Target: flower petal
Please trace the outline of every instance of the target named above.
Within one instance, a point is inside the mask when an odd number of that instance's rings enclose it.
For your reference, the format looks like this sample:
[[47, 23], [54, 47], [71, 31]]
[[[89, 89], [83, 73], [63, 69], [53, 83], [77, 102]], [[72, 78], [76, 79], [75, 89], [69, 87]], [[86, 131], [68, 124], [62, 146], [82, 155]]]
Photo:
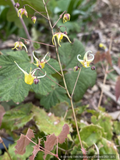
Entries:
[[14, 61], [14, 62], [17, 66], [24, 74], [29, 74], [25, 71]]
[[66, 34], [62, 33], [64, 37], [66, 37], [70, 43], [72, 43], [69, 38]]
[[87, 51], [85, 54], [83, 59], [87, 61], [88, 61], [87, 57], [88, 53], [92, 53], [92, 51]]

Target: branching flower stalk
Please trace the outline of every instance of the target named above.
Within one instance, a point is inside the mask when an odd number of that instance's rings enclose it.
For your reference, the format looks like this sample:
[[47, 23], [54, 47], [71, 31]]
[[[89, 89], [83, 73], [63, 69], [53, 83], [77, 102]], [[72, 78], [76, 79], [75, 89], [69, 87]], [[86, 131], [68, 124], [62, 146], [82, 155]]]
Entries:
[[[25, 24], [23, 19], [22, 19], [20, 15], [19, 14], [19, 18], [23, 26], [23, 27], [28, 39], [30, 40], [30, 51], [31, 61], [33, 64], [33, 57], [32, 53], [33, 47], [32, 41], [27, 28]], [[14, 0], [11, 0], [12, 3], [15, 9], [17, 14], [18, 14], [18, 10], [15, 6], [15, 4]]]
[[[109, 64], [107, 63], [105, 70], [105, 73], [103, 83], [104, 85], [106, 82], [107, 76], [109, 68]], [[101, 104], [101, 103], [103, 95], [103, 90], [102, 88], [101, 92], [98, 104], [98, 108]], [[111, 51], [112, 43], [112, 35], [111, 38], [110, 43], [108, 51], [110, 52]]]
[[[66, 91], [70, 100], [72, 109], [75, 122], [76, 127], [79, 140], [81, 148], [82, 149], [83, 148], [82, 145], [82, 141], [81, 140], [79, 131], [76, 117], [74, 109], [72, 97], [69, 92], [67, 88], [67, 86], [64, 75], [63, 71], [62, 66], [59, 55], [58, 50], [57, 44], [55, 38], [54, 39], [54, 43], [56, 50], [57, 55], [60, 68], [63, 79], [64, 84], [65, 88]], [[49, 23], [52, 33], [53, 37], [54, 35], [54, 33], [52, 25], [50, 19], [49, 15], [45, 1], [46, 0], [43, 0], [43, 2], [47, 15]]]

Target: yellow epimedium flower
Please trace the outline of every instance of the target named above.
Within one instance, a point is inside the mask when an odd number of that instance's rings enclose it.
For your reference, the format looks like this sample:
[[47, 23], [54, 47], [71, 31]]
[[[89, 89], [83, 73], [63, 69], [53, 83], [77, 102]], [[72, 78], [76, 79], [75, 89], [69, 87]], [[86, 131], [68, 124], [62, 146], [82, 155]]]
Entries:
[[23, 13], [28, 19], [28, 14], [26, 10], [27, 9], [22, 8], [18, 10], [18, 18], [19, 16], [19, 12], [21, 16], [22, 18]]
[[100, 42], [99, 47], [102, 48], [107, 52], [108, 50], [108, 48], [106, 47], [107, 46], [102, 43], [101, 44]]
[[55, 33], [52, 38], [52, 42], [54, 46], [54, 37], [57, 37], [58, 45], [61, 46], [60, 43], [64, 36], [65, 37], [66, 37], [70, 43], [71, 43], [71, 42], [68, 36], [65, 34], [61, 32], [57, 32], [59, 33]]
[[87, 68], [90, 67], [90, 63], [94, 60], [94, 55], [92, 54], [89, 55], [93, 57], [90, 59], [87, 58], [88, 53], [91, 53], [91, 51], [87, 51], [84, 56], [83, 59], [83, 60], [78, 57], [81, 56], [80, 54], [78, 55], [77, 56], [78, 61], [83, 65], [83, 67]]
[[24, 42], [18, 41], [14, 43], [14, 48], [11, 49], [17, 49], [17, 51], [19, 47], [21, 50], [23, 46], [24, 47], [26, 51], [27, 52], [28, 52], [26, 46], [22, 43]]
[[50, 59], [50, 55], [49, 58], [49, 59], [46, 60], [45, 58], [48, 56], [49, 52], [47, 53], [46, 54], [41, 60], [41, 61], [37, 58], [35, 56], [33, 51], [33, 56], [36, 61], [36, 64], [34, 64], [38, 67], [43, 69], [45, 67], [45, 63], [47, 63]]
[[63, 19], [63, 23], [64, 23], [68, 21], [70, 21], [70, 14], [66, 13], [65, 15], [64, 13]]
[[31, 72], [31, 71], [28, 73], [25, 71], [14, 61], [17, 66], [24, 74], [24, 79], [25, 83], [30, 84], [28, 85], [32, 85], [34, 81], [34, 79], [35, 81], [37, 77], [37, 79], [42, 78], [46, 76], [46, 72], [45, 71], [45, 75], [41, 76], [36, 76], [38, 77], [34, 76], [34, 74], [36, 71], [36, 69]]

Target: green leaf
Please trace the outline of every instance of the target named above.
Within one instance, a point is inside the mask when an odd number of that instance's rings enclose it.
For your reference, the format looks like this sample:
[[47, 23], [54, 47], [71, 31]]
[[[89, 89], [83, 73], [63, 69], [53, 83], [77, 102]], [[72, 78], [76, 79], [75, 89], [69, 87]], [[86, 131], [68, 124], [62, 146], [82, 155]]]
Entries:
[[99, 141], [102, 136], [103, 132], [102, 126], [101, 128], [100, 126], [91, 124], [91, 125], [85, 127], [81, 129], [80, 134], [82, 142], [83, 141], [89, 146], [94, 145], [92, 144], [97, 143], [98, 139]]
[[57, 137], [59, 135], [61, 131], [64, 124], [66, 124], [66, 123], [63, 118], [57, 117], [56, 117], [52, 114], [50, 114], [50, 115], [45, 112], [46, 111], [37, 107], [33, 107], [32, 110], [32, 114], [33, 112], [35, 122], [39, 130], [44, 132], [46, 134], [50, 134], [54, 133]]
[[6, 111], [6, 112], [4, 116], [2, 121], [2, 125], [1, 128], [3, 128], [7, 130], [12, 131], [18, 129], [22, 127], [28, 122], [33, 119], [33, 114], [32, 116], [31, 112], [33, 105], [29, 103], [24, 105], [23, 104], [13, 109]]
[[[13, 100], [15, 102], [19, 102], [23, 101], [26, 96], [27, 96], [29, 91], [32, 90], [43, 95], [45, 95], [49, 93], [56, 84], [52, 81], [56, 81], [56, 79], [51, 76], [50, 73], [54, 73], [54, 71], [46, 66], [42, 73], [37, 71], [35, 75], [40, 76], [44, 74], [46, 69], [48, 72], [46, 77], [40, 79], [40, 81], [36, 86], [35, 84], [29, 85], [24, 82], [24, 73], [18, 68], [14, 62], [15, 61], [17, 62], [20, 67], [28, 73], [30, 72], [30, 67], [32, 70], [37, 67], [36, 66], [30, 63], [30, 58], [29, 60], [28, 56], [25, 51], [15, 51], [17, 52], [12, 51], [5, 52], [5, 54], [1, 55], [0, 56], [0, 63], [2, 67], [1, 69], [0, 67], [0, 75], [3, 76], [3, 77], [0, 83], [0, 100], [3, 101]], [[52, 63], [54, 66], [54, 61], [56, 65], [56, 61], [52, 59]], [[51, 62], [51, 59], [50, 60]]]
[[51, 108], [52, 107], [61, 102], [65, 102], [68, 101], [68, 97], [66, 95], [66, 90], [63, 90], [65, 89], [58, 87], [60, 88], [55, 88], [48, 94], [46, 96], [42, 96], [41, 100], [40, 101], [41, 106], [42, 105], [47, 109]]
[[[62, 44], [61, 47], [59, 47], [60, 58], [63, 65], [68, 72], [65, 75], [65, 77], [67, 84], [68, 89], [70, 93], [71, 94], [73, 90], [75, 82], [76, 82], [77, 76], [79, 71], [74, 72], [73, 69], [78, 63], [79, 63], [77, 59], [77, 55], [79, 54], [81, 55], [81, 59], [83, 59], [85, 52], [84, 48], [81, 42], [77, 40], [75, 40], [75, 42], [73, 44], [67, 43]], [[93, 86], [95, 84], [96, 78], [96, 71], [91, 70], [91, 68], [84, 68], [82, 67], [81, 71], [76, 87], [74, 94], [74, 99], [75, 101], [79, 101], [83, 96], [88, 88]]]
[[112, 128], [113, 122], [112, 121], [112, 117], [110, 116], [106, 113], [101, 113], [103, 114], [100, 114], [98, 118], [94, 116], [93, 115], [91, 119], [92, 123], [93, 123], [97, 125], [101, 126], [106, 134], [105, 133], [105, 138], [108, 138], [106, 139], [111, 140], [113, 135], [112, 130], [113, 132], [113, 126]]
[[[117, 150], [117, 149], [114, 143], [109, 141], [104, 138], [102, 138], [98, 144], [97, 147], [98, 145], [100, 155], [104, 155], [103, 156], [106, 154], [109, 156], [112, 156], [112, 153], [114, 157], [113, 158], [111, 157], [111, 159], [115, 160], [119, 160], [119, 156]], [[108, 158], [106, 158], [106, 160], [110, 160], [110, 157]]]

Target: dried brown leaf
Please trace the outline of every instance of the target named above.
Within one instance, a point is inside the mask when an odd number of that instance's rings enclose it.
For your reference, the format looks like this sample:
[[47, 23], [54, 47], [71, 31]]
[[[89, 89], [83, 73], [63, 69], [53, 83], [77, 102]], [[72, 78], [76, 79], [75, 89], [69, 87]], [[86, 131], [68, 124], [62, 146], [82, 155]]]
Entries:
[[116, 99], [117, 101], [120, 96], [120, 76], [118, 76], [117, 81], [115, 87], [115, 93]]
[[40, 150], [40, 140], [39, 138], [39, 143], [32, 148], [34, 148], [33, 153], [33, 155], [29, 157], [29, 160], [34, 160], [34, 159], [36, 155]]
[[67, 139], [67, 134], [69, 134], [69, 126], [66, 124], [65, 123], [61, 132], [58, 137], [58, 143], [63, 144], [61, 143], [65, 142], [66, 137]]
[[26, 150], [26, 147], [30, 142], [31, 141], [26, 138], [29, 137], [27, 138], [31, 139], [35, 136], [34, 135], [33, 131], [29, 128], [26, 135], [21, 134], [20, 138], [17, 142], [17, 145], [14, 147], [16, 148], [15, 153], [18, 154], [23, 155], [24, 154]]
[[51, 151], [53, 148], [55, 144], [56, 146], [57, 140], [57, 136], [56, 138], [55, 134], [51, 134], [53, 135], [49, 135], [46, 137], [45, 146], [45, 151], [44, 152], [45, 154], [43, 158], [45, 159], [48, 153], [49, 154], [48, 150], [49, 151]]
[[5, 113], [4, 107], [0, 105], [0, 127], [2, 123], [3, 116]]
[[109, 51], [107, 51], [106, 54], [106, 59], [110, 66], [112, 66], [112, 61], [111, 56]]
[[101, 54], [98, 50], [98, 52], [96, 52], [94, 60], [94, 63], [98, 63], [101, 59]]
[[93, 63], [97, 63], [104, 60], [106, 57], [106, 53], [104, 51], [103, 53], [99, 51], [97, 53], [96, 51], [95, 57]]

